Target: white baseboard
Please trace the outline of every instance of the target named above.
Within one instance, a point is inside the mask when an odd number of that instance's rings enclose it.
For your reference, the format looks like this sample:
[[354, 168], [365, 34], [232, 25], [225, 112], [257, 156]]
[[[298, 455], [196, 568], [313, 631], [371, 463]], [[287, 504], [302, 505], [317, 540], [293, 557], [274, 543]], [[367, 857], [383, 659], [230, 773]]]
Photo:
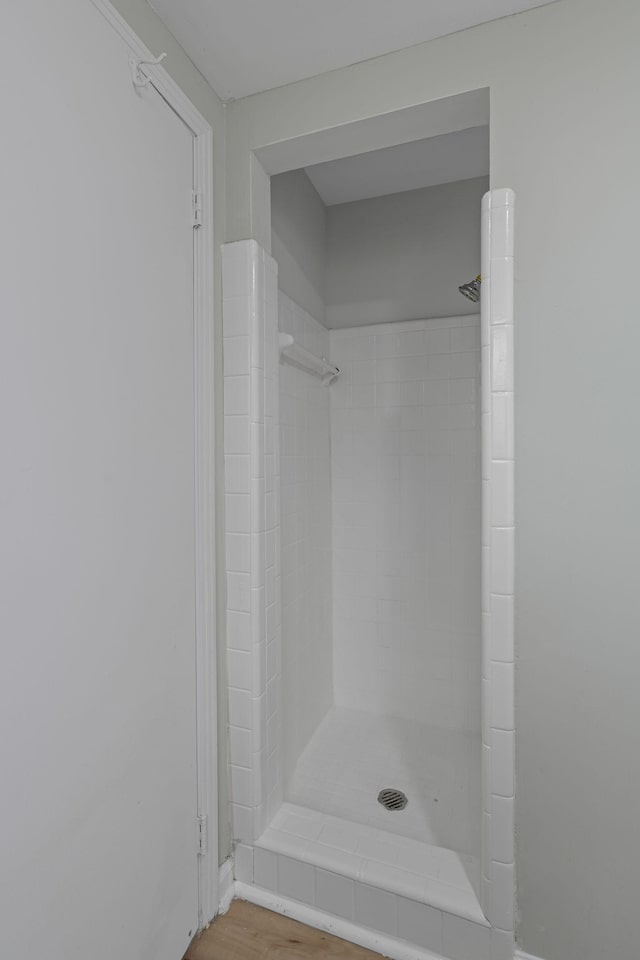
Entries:
[[[381, 934], [343, 919], [332, 916], [316, 909], [251, 884], [236, 881], [234, 885], [234, 896], [239, 899], [243, 899], [354, 943], [394, 960], [445, 960], [440, 955], [411, 945], [392, 937]], [[521, 960], [529, 960], [523, 954]]]
[[234, 895], [233, 859], [229, 858], [219, 867], [219, 914], [224, 914], [228, 911]]
[[520, 950], [516, 949], [514, 956], [514, 960], [541, 960], [541, 958], [536, 957], [530, 954], [524, 952]]

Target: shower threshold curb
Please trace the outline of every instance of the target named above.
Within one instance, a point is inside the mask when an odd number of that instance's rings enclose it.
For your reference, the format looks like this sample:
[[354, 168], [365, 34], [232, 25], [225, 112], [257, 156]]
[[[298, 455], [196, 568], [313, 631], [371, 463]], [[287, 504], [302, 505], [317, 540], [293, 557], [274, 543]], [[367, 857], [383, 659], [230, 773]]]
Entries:
[[[484, 927], [490, 927], [483, 913], [471, 877], [479, 883], [479, 864], [476, 858], [407, 838], [372, 827], [366, 827], [368, 854], [359, 853], [352, 844], [335, 840], [331, 845], [317, 840], [324, 828], [330, 830], [334, 837], [347, 837], [359, 828], [353, 822], [285, 802], [255, 845], [256, 849], [287, 857], [356, 882], [394, 894], [399, 897], [417, 902]], [[397, 851], [397, 859], [393, 863], [373, 857], [376, 847], [381, 850], [390, 847]], [[302, 824], [305, 836], [293, 832], [288, 824]], [[413, 872], [405, 866], [409, 858], [414, 866]]]

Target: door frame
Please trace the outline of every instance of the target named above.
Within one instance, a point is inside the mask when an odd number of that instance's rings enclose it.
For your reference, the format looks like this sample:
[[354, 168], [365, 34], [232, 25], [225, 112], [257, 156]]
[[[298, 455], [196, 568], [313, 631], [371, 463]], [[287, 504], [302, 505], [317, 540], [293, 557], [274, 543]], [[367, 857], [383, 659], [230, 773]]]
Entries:
[[144, 77], [190, 130], [193, 137], [193, 184], [198, 199], [199, 223], [194, 229], [194, 368], [195, 526], [196, 681], [195, 688], [197, 779], [197, 809], [194, 813], [194, 828], [200, 835], [200, 852], [198, 856], [198, 923], [201, 930], [219, 911], [217, 731], [215, 541], [214, 330], [213, 135], [211, 126], [163, 67], [153, 62], [156, 58], [108, 0], [90, 0], [128, 47], [134, 61], [150, 61], [142, 67]]

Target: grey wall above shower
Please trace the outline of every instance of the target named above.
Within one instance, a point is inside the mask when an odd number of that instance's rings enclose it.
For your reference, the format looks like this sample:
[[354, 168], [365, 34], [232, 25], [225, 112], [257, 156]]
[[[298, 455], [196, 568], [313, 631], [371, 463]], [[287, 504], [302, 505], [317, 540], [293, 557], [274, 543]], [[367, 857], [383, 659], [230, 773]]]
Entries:
[[458, 286], [474, 277], [480, 271], [479, 254], [480, 201], [490, 182], [486, 176], [325, 207], [304, 170], [297, 170], [271, 177], [272, 223], [272, 252], [279, 265], [279, 288], [327, 327], [338, 328], [372, 323], [462, 315], [477, 312], [477, 308], [459, 295]]
[[477, 307], [458, 293], [459, 284], [470, 280], [480, 272], [479, 250], [481, 197], [489, 187], [488, 176], [470, 179], [332, 206], [327, 209], [327, 258], [325, 300], [327, 326], [337, 328], [383, 322], [455, 316], [477, 312]]
[[325, 325], [325, 308], [324, 304], [326, 261], [326, 207], [304, 170], [300, 169], [271, 177], [271, 196], [272, 254], [278, 265], [279, 289], [321, 323]]

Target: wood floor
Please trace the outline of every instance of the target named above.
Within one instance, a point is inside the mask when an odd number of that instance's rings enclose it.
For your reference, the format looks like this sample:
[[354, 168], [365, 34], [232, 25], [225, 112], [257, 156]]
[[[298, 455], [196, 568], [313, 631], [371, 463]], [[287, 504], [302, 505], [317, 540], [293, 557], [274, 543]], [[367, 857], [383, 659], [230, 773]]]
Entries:
[[183, 960], [321, 960], [382, 960], [380, 955], [242, 900], [234, 900], [227, 914], [220, 917], [192, 943]]

